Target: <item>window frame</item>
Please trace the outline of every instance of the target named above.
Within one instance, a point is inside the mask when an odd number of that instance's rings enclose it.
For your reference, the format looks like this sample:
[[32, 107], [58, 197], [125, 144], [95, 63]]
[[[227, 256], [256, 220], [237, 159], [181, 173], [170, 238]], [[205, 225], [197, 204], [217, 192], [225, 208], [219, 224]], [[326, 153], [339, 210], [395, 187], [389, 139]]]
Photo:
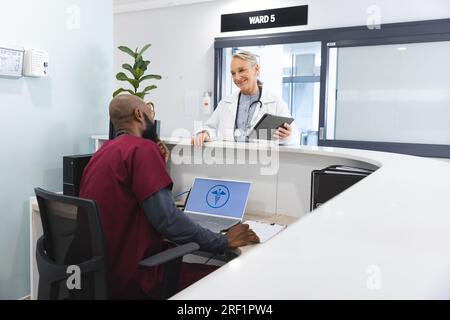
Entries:
[[284, 33], [277, 33], [262, 35], [250, 35], [235, 37], [225, 37], [215, 38], [214, 45], [215, 60], [214, 107], [218, 105], [218, 97], [222, 94], [221, 90], [223, 54], [223, 48], [234, 47], [282, 44], [308, 42], [321, 42], [320, 96], [319, 107], [319, 129], [318, 146], [338, 147], [382, 151], [438, 158], [450, 158], [450, 145], [406, 143], [348, 140], [326, 139], [326, 101], [328, 73], [328, 43], [335, 43], [335, 47], [346, 47], [370, 45], [381, 45], [425, 42], [446, 41], [450, 40], [450, 19], [431, 20], [385, 24], [381, 24], [379, 29], [375, 28], [370, 29], [366, 26], [361, 26], [325, 29], [300, 31]]

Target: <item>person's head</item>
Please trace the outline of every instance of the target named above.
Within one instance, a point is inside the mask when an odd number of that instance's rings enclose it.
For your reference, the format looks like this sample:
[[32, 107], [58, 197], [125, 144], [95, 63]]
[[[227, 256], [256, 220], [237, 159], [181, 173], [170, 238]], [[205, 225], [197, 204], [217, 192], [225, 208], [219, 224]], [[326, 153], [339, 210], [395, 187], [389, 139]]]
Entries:
[[259, 72], [259, 67], [256, 56], [252, 53], [247, 51], [239, 51], [233, 55], [230, 68], [231, 73], [233, 81], [243, 94], [249, 95], [254, 94], [258, 91], [258, 87], [263, 84], [258, 80]]
[[153, 116], [152, 111], [144, 101], [138, 97], [130, 94], [123, 94], [117, 96], [110, 101], [109, 112], [111, 121], [117, 133], [123, 132], [150, 139], [154, 141], [158, 139], [155, 133]]

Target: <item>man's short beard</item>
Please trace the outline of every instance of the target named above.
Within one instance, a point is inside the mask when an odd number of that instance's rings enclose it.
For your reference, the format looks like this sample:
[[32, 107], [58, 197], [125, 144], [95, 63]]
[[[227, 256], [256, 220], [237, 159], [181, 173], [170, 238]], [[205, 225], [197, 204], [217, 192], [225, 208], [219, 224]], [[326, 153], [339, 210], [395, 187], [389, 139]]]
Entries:
[[142, 134], [143, 138], [149, 139], [155, 142], [156, 142], [160, 139], [159, 138], [156, 132], [156, 128], [154, 124], [145, 113], [144, 115], [145, 122], [146, 124], [146, 128]]

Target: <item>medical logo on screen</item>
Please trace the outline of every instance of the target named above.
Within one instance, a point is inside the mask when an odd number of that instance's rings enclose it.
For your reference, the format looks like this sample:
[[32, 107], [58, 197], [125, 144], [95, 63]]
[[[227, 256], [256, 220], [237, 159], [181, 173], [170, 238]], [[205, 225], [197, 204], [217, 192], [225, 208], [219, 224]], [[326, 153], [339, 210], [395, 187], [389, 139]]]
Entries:
[[228, 188], [224, 185], [214, 185], [208, 192], [206, 196], [206, 201], [208, 205], [212, 208], [219, 208], [224, 206], [228, 201], [230, 197], [230, 193]]

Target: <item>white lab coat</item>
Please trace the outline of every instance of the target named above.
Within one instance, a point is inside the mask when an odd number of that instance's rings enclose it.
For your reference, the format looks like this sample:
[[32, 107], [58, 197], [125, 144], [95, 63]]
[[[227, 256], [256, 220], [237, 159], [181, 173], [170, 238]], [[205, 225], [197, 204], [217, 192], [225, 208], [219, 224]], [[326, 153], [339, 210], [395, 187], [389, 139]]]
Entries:
[[[213, 113], [200, 129], [196, 130], [195, 134], [196, 134], [202, 131], [207, 131], [211, 141], [218, 140], [225, 140], [234, 141], [234, 129], [239, 91], [238, 91], [221, 100]], [[263, 115], [267, 113], [279, 116], [292, 117], [284, 100], [269, 92], [267, 89], [263, 88], [261, 98], [262, 106], [256, 109], [250, 122], [251, 129], [253, 128]], [[280, 140], [281, 144], [300, 144], [300, 134], [294, 120], [291, 125], [292, 127], [292, 133], [288, 138]]]

